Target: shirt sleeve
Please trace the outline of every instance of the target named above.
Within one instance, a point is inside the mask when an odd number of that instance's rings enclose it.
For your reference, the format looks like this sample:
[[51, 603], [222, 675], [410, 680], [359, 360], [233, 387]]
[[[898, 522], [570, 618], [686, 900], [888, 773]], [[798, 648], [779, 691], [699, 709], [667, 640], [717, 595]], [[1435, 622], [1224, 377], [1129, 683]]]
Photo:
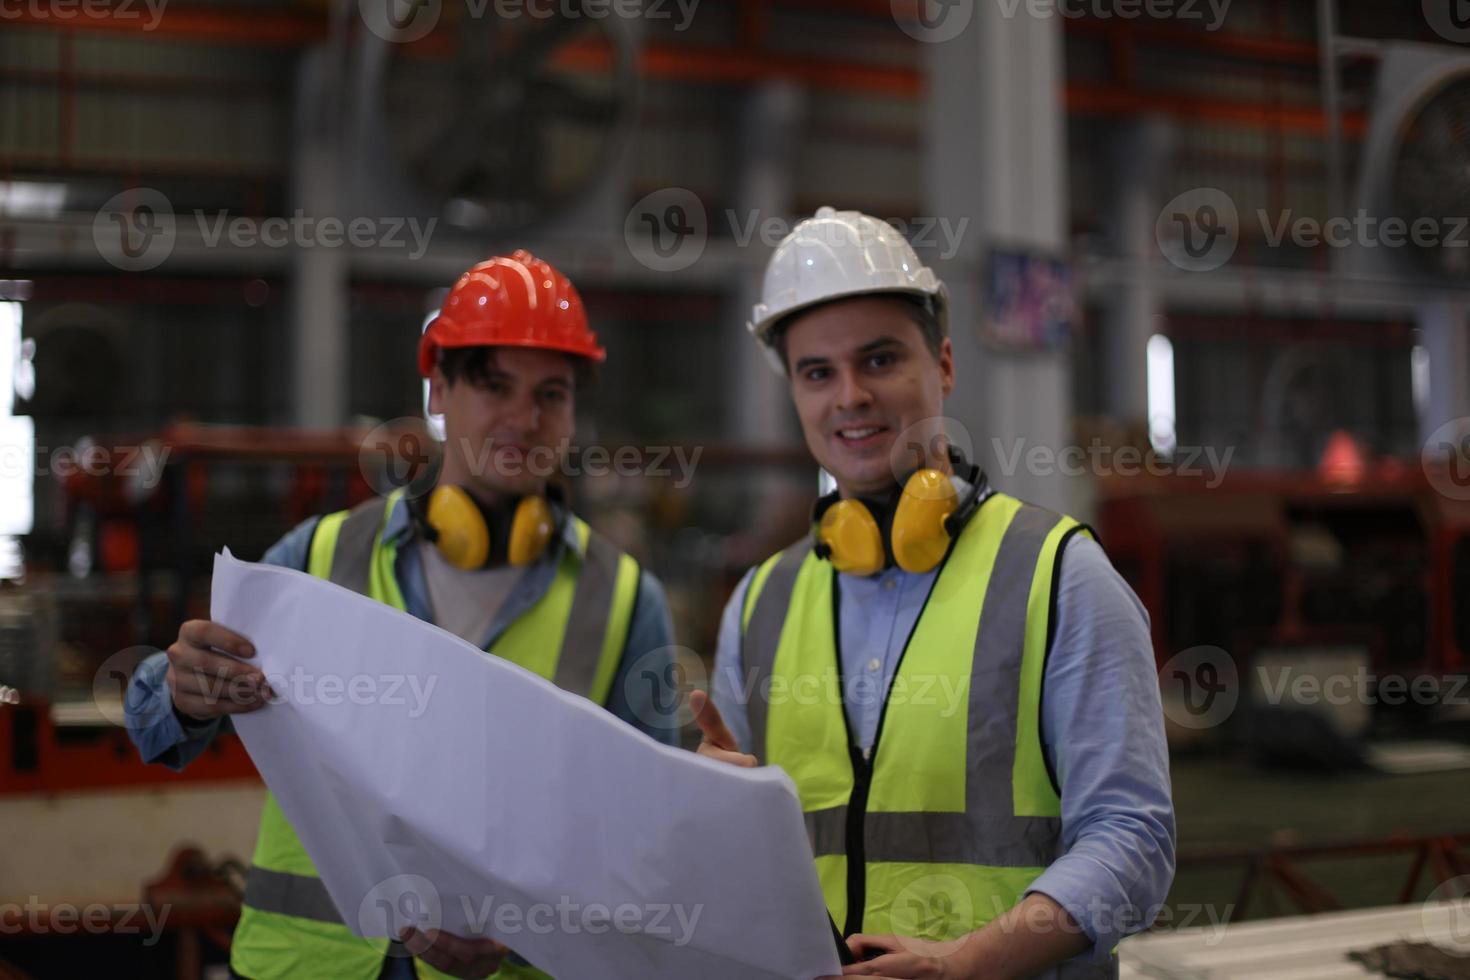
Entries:
[[[125, 722], [128, 733], [145, 763], [159, 763], [179, 772], [203, 752], [215, 735], [233, 730], [227, 716], [200, 723], [179, 715], [174, 709], [167, 681], [168, 662], [166, 653], [159, 651], [146, 658], [134, 672], [128, 686], [125, 701]], [[299, 524], [275, 543], [262, 558], [262, 563], [305, 570], [310, 541], [319, 518], [311, 517]]]
[[665, 591], [657, 578], [647, 571], [641, 571], [637, 598], [624, 651], [609, 694], [608, 711], [661, 743], [679, 745], [677, 656], [671, 616]]
[[730, 732], [743, 752], [751, 752], [751, 735], [747, 704], [752, 692], [747, 691], [743, 678], [741, 622], [745, 598], [754, 571], [752, 567], [744, 576], [730, 597], [722, 614], [718, 635], [714, 669], [710, 687], [710, 697], [722, 716]]
[[1122, 938], [1146, 928], [1158, 913], [1173, 880], [1176, 836], [1161, 702], [1146, 610], [1095, 541], [1077, 534], [1067, 544], [1062, 559], [1054, 639], [1044, 674], [1041, 725], [1045, 751], [1061, 787], [1062, 854], [1027, 890], [1044, 893], [1065, 908], [1093, 941], [1092, 959], [1107, 959]]

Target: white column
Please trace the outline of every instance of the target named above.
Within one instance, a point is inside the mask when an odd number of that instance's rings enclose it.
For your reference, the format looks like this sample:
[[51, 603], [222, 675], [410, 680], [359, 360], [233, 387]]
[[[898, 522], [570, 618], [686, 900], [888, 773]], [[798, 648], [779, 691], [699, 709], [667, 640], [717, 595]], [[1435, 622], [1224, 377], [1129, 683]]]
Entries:
[[[1024, 6], [1007, 18], [1005, 4], [975, 3], [969, 25], [954, 39], [923, 42], [929, 95], [926, 106], [926, 207], [935, 218], [969, 222], [956, 255], [938, 267], [951, 293], [951, 327], [959, 379], [946, 410], [969, 430], [979, 458], [996, 486], [1041, 505], [1076, 512], [1087, 488], [1059, 473], [1028, 473], [1023, 450], [1020, 465], [1004, 473], [996, 450], [1009, 457], [1015, 447], [1045, 447], [1056, 454], [1072, 441], [1070, 363], [1066, 351], [1012, 354], [982, 348], [978, 338], [982, 315], [984, 262], [990, 245], [1032, 247], [1062, 255], [1066, 242], [1067, 203], [1061, 18], [1027, 16]], [[963, 4], [948, 7], [952, 12], [971, 8]]]
[[1427, 356], [1429, 371], [1427, 396], [1420, 420], [1421, 442], [1449, 420], [1470, 416], [1470, 303], [1441, 298], [1420, 308], [1418, 323], [1421, 343]]
[[1152, 274], [1156, 222], [1160, 206], [1157, 191], [1167, 170], [1171, 129], [1166, 119], [1150, 116], [1124, 125], [1114, 140], [1111, 178], [1117, 194], [1113, 210], [1107, 217], [1114, 234], [1111, 250], [1124, 260], [1125, 277], [1110, 290], [1102, 313], [1103, 408], [1115, 421], [1131, 427], [1144, 427], [1148, 417], [1146, 345], [1163, 310]]
[[[736, 187], [739, 227], [744, 228], [752, 215], [756, 216], [751, 228], [770, 218], [792, 219], [795, 159], [806, 106], [803, 90], [787, 82], [769, 82], [750, 92], [738, 123], [741, 154]], [[759, 298], [765, 255], [748, 264], [731, 291], [725, 347], [730, 376], [728, 429], [733, 440], [744, 445], [788, 445], [800, 439], [784, 376], [774, 371], [756, 341], [743, 329], [752, 307]], [[755, 235], [749, 247], [762, 250], [766, 246]]]
[[[317, 247], [295, 248], [290, 269], [292, 424], [310, 429], [344, 425], [348, 414], [348, 316], [349, 260], [346, 249]], [[317, 81], [325, 71], [321, 49], [317, 49], [304, 56], [298, 83], [297, 107], [292, 147], [291, 199], [288, 214], [300, 208], [308, 218], [340, 217], [338, 140], [335, 122], [325, 118], [327, 101]]]

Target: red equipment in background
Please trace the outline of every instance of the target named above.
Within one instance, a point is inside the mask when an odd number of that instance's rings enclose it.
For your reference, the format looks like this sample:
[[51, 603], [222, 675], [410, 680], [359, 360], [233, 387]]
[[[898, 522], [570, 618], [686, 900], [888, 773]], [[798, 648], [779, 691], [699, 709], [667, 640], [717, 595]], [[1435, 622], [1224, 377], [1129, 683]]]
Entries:
[[1393, 463], [1372, 468], [1304, 473], [1233, 472], [1216, 481], [1206, 477], [1142, 475], [1099, 479], [1098, 528], [1111, 560], [1137, 592], [1149, 612], [1158, 663], [1199, 644], [1219, 646], [1246, 663], [1260, 649], [1349, 644], [1368, 648], [1372, 672], [1378, 677], [1464, 672], [1470, 665], [1470, 608], [1455, 598], [1470, 595], [1470, 503], [1443, 495], [1420, 468]]

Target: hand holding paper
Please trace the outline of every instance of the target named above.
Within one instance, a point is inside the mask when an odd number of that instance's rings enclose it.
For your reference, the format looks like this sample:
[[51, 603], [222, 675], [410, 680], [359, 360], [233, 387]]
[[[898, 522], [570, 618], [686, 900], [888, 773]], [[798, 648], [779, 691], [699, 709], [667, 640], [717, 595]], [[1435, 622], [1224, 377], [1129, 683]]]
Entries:
[[808, 978], [837, 972], [838, 964], [794, 786], [780, 769], [741, 769], [658, 744], [593, 704], [404, 613], [304, 573], [238, 561], [227, 554], [216, 557], [211, 618], [254, 642], [257, 666], [281, 700], [262, 711], [237, 715], [234, 721], [253, 759], [312, 859], [345, 924], [360, 935], [397, 936], [404, 927], [494, 938], [555, 977]]

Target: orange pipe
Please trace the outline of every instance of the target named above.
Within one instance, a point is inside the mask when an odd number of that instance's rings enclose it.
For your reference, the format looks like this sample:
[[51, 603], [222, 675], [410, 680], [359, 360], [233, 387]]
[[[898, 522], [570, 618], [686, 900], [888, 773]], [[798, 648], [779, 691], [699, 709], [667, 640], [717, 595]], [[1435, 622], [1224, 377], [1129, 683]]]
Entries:
[[[798, 81], [813, 87], [865, 92], [894, 97], [916, 97], [924, 90], [921, 73], [908, 69], [880, 67], [844, 61], [777, 55], [724, 47], [655, 43], [645, 45], [639, 54], [638, 67], [644, 77], [699, 83], [726, 83], [745, 84], [774, 79]], [[612, 52], [605, 46], [589, 41], [577, 41], [560, 48], [553, 64], [569, 70], [596, 71], [611, 68]]]
[[[1285, 106], [1184, 97], [1150, 92], [1092, 88], [1080, 85], [1067, 85], [1065, 98], [1068, 111], [1083, 114], [1110, 115], [1133, 115], [1155, 112], [1183, 119], [1205, 119], [1216, 122], [1261, 128], [1282, 128], [1314, 133], [1326, 132], [1325, 115], [1317, 108]], [[1342, 124], [1343, 134], [1361, 138], [1367, 130], [1367, 115], [1361, 112], [1344, 113]]]
[[[720, 84], [750, 84], [775, 78], [787, 79], [817, 88], [867, 93], [892, 98], [918, 98], [925, 88], [923, 73], [912, 69], [785, 55], [730, 47], [651, 43], [639, 51], [638, 68], [645, 77], [684, 82]], [[1119, 89], [1098, 89], [1075, 84], [1066, 86], [1065, 102], [1069, 112], [1111, 115], [1130, 115], [1153, 111], [1185, 119], [1200, 118], [1241, 126], [1283, 128], [1316, 133], [1325, 131], [1325, 118], [1319, 109], [1192, 98]], [[265, 14], [226, 8], [218, 10], [168, 10], [153, 33], [214, 43], [244, 43], [262, 46], [296, 46], [321, 39], [327, 33], [324, 18], [292, 14]], [[1266, 38], [1208, 34], [1160, 25], [1129, 25], [1128, 32], [1136, 39], [1191, 46], [1253, 58], [1298, 62], [1315, 57], [1315, 45]], [[80, 17], [63, 21], [22, 4], [11, 23], [68, 30], [138, 31], [147, 25], [145, 20], [108, 17]], [[570, 43], [558, 51], [553, 64], [568, 70], [605, 71], [612, 65], [612, 50], [594, 39]], [[1107, 23], [1079, 20], [1065, 22], [1069, 32], [1110, 34], [1122, 28]], [[1347, 113], [1344, 118], [1344, 134], [1360, 137], [1367, 127], [1363, 113]], [[432, 35], [419, 44], [437, 52], [438, 44], [428, 45]], [[819, 8], [825, 4], [811, 0], [806, 5]], [[759, 31], [759, 17], [752, 26]]]
[[[153, 30], [149, 30], [150, 18], [142, 15], [129, 18], [113, 16], [77, 16], [64, 18], [48, 14], [32, 4], [22, 4], [8, 14], [7, 23], [16, 26], [46, 27], [71, 32], [86, 31], [140, 32], [175, 38], [183, 37], [211, 43], [250, 44], [262, 47], [299, 46], [325, 37], [327, 32], [325, 18], [290, 14], [275, 14], [226, 8], [212, 11], [166, 8]], [[147, 13], [135, 5], [134, 11]]]
[[1152, 43], [1175, 48], [1184, 47], [1248, 59], [1318, 66], [1318, 49], [1315, 43], [1244, 34], [1213, 32], [1168, 25], [1092, 19], [1065, 20], [1065, 29], [1068, 33], [1125, 38], [1132, 43]]

